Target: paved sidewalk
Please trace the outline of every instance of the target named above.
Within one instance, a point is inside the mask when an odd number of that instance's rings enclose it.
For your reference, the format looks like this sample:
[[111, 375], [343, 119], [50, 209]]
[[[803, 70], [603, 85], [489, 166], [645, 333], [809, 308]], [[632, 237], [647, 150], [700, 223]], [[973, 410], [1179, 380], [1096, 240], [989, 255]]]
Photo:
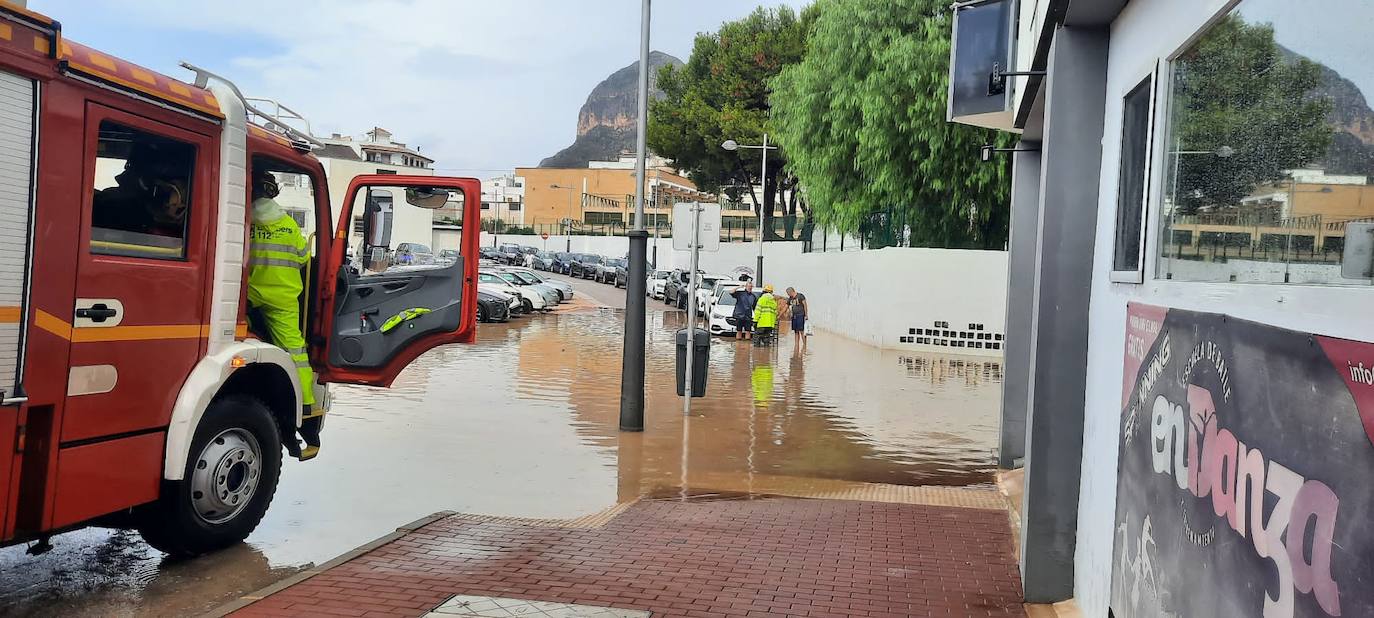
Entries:
[[455, 595], [474, 595], [644, 610], [659, 616], [1024, 616], [1019, 581], [1006, 510], [835, 500], [766, 498], [750, 500], [643, 501], [579, 520], [547, 521], [455, 515], [441, 519], [258, 601], [236, 613], [242, 616], [422, 616]]

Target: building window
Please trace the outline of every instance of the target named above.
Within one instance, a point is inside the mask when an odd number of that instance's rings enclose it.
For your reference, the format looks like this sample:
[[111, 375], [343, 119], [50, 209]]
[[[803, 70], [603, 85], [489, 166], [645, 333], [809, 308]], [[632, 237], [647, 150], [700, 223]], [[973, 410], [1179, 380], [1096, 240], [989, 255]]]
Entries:
[[[1295, 23], [1273, 2], [1244, 0], [1171, 60], [1167, 124], [1159, 169], [1163, 176], [1157, 277], [1188, 281], [1369, 286], [1371, 265], [1368, 247], [1374, 239], [1374, 144], [1353, 118], [1374, 119], [1361, 85], [1374, 84], [1374, 64], [1352, 62], [1336, 48], [1318, 42], [1343, 38], [1335, 20]], [[1374, 18], [1374, 6], [1363, 5], [1338, 19], [1343, 23]]]
[[394, 170], [382, 169], [377, 169], [375, 174], [384, 175], [396, 175], [398, 172]]
[[91, 216], [90, 250], [92, 254], [179, 260], [185, 258], [188, 219], [201, 213], [192, 213], [192, 183], [197, 151], [194, 145], [106, 120], [99, 124], [96, 154]]
[[1151, 144], [1150, 128], [1154, 81], [1152, 76], [1143, 80], [1124, 96], [1122, 112], [1122, 135], [1118, 179], [1118, 191], [1112, 281], [1139, 283], [1143, 280], [1142, 266], [1143, 236], [1147, 198], [1147, 177]]

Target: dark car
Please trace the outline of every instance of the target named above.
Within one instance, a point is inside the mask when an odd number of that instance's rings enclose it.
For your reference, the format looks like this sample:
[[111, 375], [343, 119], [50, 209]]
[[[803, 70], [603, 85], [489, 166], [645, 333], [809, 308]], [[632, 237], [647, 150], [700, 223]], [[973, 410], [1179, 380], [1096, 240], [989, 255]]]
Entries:
[[[627, 287], [628, 283], [628, 259], [624, 259], [619, 261], [615, 269], [613, 281], [614, 286], [618, 288]], [[653, 269], [646, 262], [645, 273], [652, 273]]]
[[565, 252], [554, 252], [552, 264], [550, 270], [556, 273], [567, 275], [571, 275], [571, 264], [576, 259], [576, 254]]
[[504, 264], [511, 265], [516, 265], [523, 264], [523, 254], [519, 245], [511, 244], [502, 244], [497, 249], [500, 253], [500, 257], [499, 261]]
[[555, 260], [555, 253], [546, 251], [537, 251], [535, 255], [533, 266], [536, 270], [547, 271], [552, 271]]
[[507, 322], [510, 318], [510, 309], [507, 301], [494, 295], [479, 291], [478, 298], [477, 318], [479, 322]]
[[572, 263], [569, 275], [586, 279], [591, 279], [597, 275], [597, 266], [605, 264], [605, 259], [603, 256], [588, 254], [578, 254]]
[[479, 251], [479, 255], [480, 259], [495, 261], [499, 262], [503, 259], [502, 254], [495, 247], [482, 247]]
[[665, 285], [663, 296], [664, 303], [670, 305], [675, 305], [678, 303], [679, 291], [685, 290], [688, 284], [687, 270], [678, 268], [672, 271], [669, 276]]

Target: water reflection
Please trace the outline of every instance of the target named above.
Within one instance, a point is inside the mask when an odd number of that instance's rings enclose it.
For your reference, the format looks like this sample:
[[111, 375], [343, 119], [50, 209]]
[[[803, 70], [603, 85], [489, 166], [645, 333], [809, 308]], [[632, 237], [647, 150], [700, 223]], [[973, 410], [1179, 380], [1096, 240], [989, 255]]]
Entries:
[[54, 554], [29, 558], [19, 547], [0, 550], [0, 613], [186, 614], [202, 611], [356, 547], [421, 516], [443, 510], [539, 518], [577, 517], [643, 496], [815, 495], [870, 483], [963, 485], [990, 483], [1001, 377], [1000, 365], [986, 361], [881, 351], [832, 336], [817, 335], [800, 354], [786, 337], [773, 349], [717, 339], [709, 352], [708, 396], [694, 401], [690, 418], [684, 416], [674, 390], [673, 334], [685, 320], [680, 312], [651, 312], [648, 333], [646, 420], [644, 433], [617, 432], [623, 313], [609, 309], [548, 315], [480, 329], [477, 345], [438, 349], [418, 359], [389, 389], [339, 388], [325, 428], [325, 448], [314, 462], [287, 461], [272, 509], [246, 546], [186, 563], [170, 564], [131, 533], [89, 529], [57, 538]]

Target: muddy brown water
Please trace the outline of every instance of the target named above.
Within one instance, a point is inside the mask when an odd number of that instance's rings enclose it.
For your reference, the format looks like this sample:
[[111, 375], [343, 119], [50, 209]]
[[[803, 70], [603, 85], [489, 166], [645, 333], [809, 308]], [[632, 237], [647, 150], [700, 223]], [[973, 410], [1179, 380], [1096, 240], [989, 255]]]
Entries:
[[[692, 416], [684, 417], [674, 392], [672, 335], [686, 317], [650, 303], [646, 427], [643, 433], [617, 432], [623, 311], [588, 308], [482, 327], [477, 345], [438, 349], [418, 359], [389, 390], [337, 387], [320, 457], [310, 462], [286, 461], [274, 504], [246, 544], [191, 561], [168, 561], [131, 532], [89, 528], [54, 538], [55, 550], [40, 557], [26, 556], [23, 547], [0, 548], [0, 614], [182, 615], [204, 611], [331, 558], [427, 514], [443, 510], [506, 516], [558, 518], [583, 516], [636, 497], [794, 495], [841, 490], [861, 482], [913, 485], [979, 485], [991, 482], [1002, 369], [996, 361], [882, 351], [823, 333], [810, 338], [804, 354], [787, 337], [775, 348], [758, 348], [718, 338], [711, 350], [707, 398], [694, 400]], [[610, 296], [609, 288], [596, 287], [597, 296]]]

